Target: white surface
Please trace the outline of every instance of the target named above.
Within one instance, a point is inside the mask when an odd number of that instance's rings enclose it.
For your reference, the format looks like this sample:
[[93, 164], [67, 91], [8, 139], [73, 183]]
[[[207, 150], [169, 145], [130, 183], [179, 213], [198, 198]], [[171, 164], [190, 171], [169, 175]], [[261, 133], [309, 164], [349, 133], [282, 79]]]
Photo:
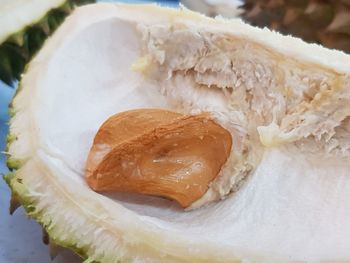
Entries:
[[[42, 231], [40, 226], [34, 221], [27, 218], [22, 208], [20, 208], [10, 217], [9, 212], [10, 190], [1, 177], [0, 182], [0, 263], [47, 263], [51, 262], [48, 247], [42, 243]], [[4, 149], [4, 142], [7, 130], [6, 124], [7, 120], [7, 106], [13, 94], [14, 90], [7, 87], [4, 84], [0, 82], [0, 144], [1, 150]], [[77, 263], [82, 261], [78, 257], [67, 251], [56, 257], [53, 263]], [[5, 158], [1, 153], [0, 158], [0, 174], [6, 174], [8, 171], [5, 165]]]

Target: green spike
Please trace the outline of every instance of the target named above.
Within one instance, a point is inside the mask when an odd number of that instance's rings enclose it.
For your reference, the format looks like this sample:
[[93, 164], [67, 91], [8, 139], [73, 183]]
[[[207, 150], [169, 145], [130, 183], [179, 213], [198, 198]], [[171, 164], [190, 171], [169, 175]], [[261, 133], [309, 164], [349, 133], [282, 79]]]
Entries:
[[44, 17], [40, 22], [38, 26], [40, 27], [43, 32], [47, 35], [49, 35], [51, 31], [50, 28], [48, 21], [48, 18], [46, 17]]
[[17, 136], [14, 134], [9, 133], [6, 138], [6, 140], [7, 144], [11, 144], [13, 142], [17, 139]]
[[330, 3], [318, 2], [310, 2], [310, 3], [306, 9], [305, 8], [305, 13], [312, 22], [314, 27], [321, 28], [327, 26], [332, 20], [334, 16], [334, 9]]
[[16, 112], [14, 108], [10, 106], [8, 109], [8, 114], [10, 118], [14, 117], [16, 113]]
[[349, 6], [350, 8], [350, 0], [341, 0], [342, 3]]
[[74, 7], [74, 6], [73, 2], [69, 2], [69, 1], [65, 3], [61, 6], [60, 10], [66, 14], [69, 14], [72, 10]]
[[54, 260], [61, 251], [62, 253], [63, 248], [55, 243], [50, 237], [49, 240], [49, 244], [48, 242], [49, 249], [49, 253], [51, 261], [52, 260]]
[[12, 158], [8, 158], [6, 162], [7, 166], [10, 170], [18, 170], [20, 167], [22, 163], [21, 160], [16, 159]]
[[350, 14], [347, 12], [342, 12], [338, 14], [337, 14], [331, 24], [327, 27], [326, 31], [334, 33], [339, 33], [348, 34], [350, 37]]
[[18, 208], [22, 205], [20, 203], [14, 194], [12, 193], [10, 201], [9, 212], [11, 216], [16, 210]]
[[[41, 47], [45, 39], [54, 32], [54, 31], [62, 22], [67, 15], [73, 10], [75, 5], [81, 5], [87, 3], [96, 2], [89, 0], [85, 1], [73, 0], [67, 0], [59, 7], [49, 11], [39, 22], [29, 25], [21, 31], [15, 33], [8, 38], [4, 43], [0, 44], [0, 80], [11, 86], [13, 85], [15, 80], [19, 80], [26, 64], [29, 62], [32, 57]], [[11, 48], [8, 48], [10, 44]]]
[[42, 228], [42, 242], [46, 245], [50, 244], [49, 243], [49, 236], [46, 230], [44, 229], [46, 228]]
[[349, 35], [345, 34], [337, 33], [327, 33], [323, 32], [320, 36], [321, 42], [322, 44], [331, 48], [342, 50], [346, 52], [350, 53], [350, 42]]
[[288, 5], [292, 6], [293, 7], [305, 9], [308, 4], [309, 0], [290, 0], [286, 1]]
[[18, 32], [20, 33], [16, 33], [9, 38], [8, 41], [9, 42], [14, 44], [20, 47], [23, 46], [24, 41], [23, 38], [23, 32]]

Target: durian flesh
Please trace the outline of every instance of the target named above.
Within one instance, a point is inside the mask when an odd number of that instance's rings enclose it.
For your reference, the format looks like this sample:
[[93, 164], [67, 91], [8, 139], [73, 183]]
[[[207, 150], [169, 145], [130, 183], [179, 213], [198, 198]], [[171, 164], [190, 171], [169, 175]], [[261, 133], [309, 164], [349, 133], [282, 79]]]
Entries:
[[[71, 248], [90, 260], [109, 262], [232, 262], [240, 261], [267, 262], [350, 260], [350, 228], [349, 120], [350, 108], [350, 58], [342, 53], [303, 43], [299, 40], [254, 28], [237, 21], [213, 20], [185, 10], [179, 11], [152, 6], [140, 6], [100, 4], [78, 8], [57, 31], [31, 63], [21, 83], [21, 88], [13, 102], [15, 114], [10, 123], [10, 134], [17, 137], [9, 147], [10, 162], [19, 164], [18, 170], [7, 178], [11, 187], [31, 216], [43, 224], [52, 239], [60, 245]], [[94, 135], [103, 121], [113, 114], [130, 109], [151, 107], [168, 109], [186, 113], [211, 112], [218, 122], [232, 133], [234, 141], [231, 157], [207, 193], [194, 207], [225, 197], [222, 201], [212, 202], [196, 210], [184, 212], [173, 203], [157, 198], [125, 194], [103, 195], [93, 192], [83, 179], [85, 162]], [[227, 196], [232, 190], [237, 192]]]

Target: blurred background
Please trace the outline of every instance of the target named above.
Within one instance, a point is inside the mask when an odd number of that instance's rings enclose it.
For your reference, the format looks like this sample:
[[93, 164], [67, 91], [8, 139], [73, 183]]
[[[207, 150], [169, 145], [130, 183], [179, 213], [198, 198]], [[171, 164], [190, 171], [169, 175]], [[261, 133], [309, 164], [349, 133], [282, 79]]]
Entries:
[[[180, 3], [188, 8], [213, 17], [220, 15], [228, 18], [239, 17], [253, 25], [261, 27], [267, 27], [285, 34], [290, 34], [302, 38], [306, 41], [319, 44], [345, 52], [350, 54], [350, 0], [180, 0], [147, 1], [143, 0], [126, 1], [119, 0], [119, 2], [138, 3], [148, 3], [155, 2], [167, 6], [178, 8]], [[7, 11], [13, 8], [20, 9], [22, 1], [16, 0], [0, 0], [0, 147], [1, 151], [0, 158], [0, 173], [5, 174], [9, 171], [6, 168], [4, 151], [6, 142], [8, 115], [8, 106], [13, 96], [25, 66], [40, 48], [43, 42], [60, 24], [76, 5], [96, 2], [92, 0], [67, 0], [63, 7], [46, 10], [39, 20], [35, 18], [36, 22], [24, 21], [23, 17], [13, 17], [11, 18], [20, 21], [22, 30], [16, 30], [14, 34], [5, 25], [9, 24], [4, 21], [13, 15]], [[4, 181], [0, 179], [0, 263], [42, 263], [51, 262], [50, 258], [56, 255], [56, 248], [49, 249], [42, 241], [41, 227], [36, 223], [26, 218], [24, 211], [20, 208], [10, 217], [9, 212], [10, 191]], [[69, 263], [82, 262], [79, 258], [67, 251], [57, 255], [53, 262]], [[99, 2], [116, 2], [112, 0], [98, 1]]]

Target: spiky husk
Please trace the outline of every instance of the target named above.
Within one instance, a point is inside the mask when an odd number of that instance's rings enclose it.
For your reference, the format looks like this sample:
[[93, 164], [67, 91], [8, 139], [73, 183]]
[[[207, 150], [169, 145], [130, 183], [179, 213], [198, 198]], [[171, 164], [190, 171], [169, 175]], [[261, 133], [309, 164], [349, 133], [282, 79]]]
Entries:
[[4, 42], [0, 46], [0, 80], [11, 86], [15, 80], [19, 80], [21, 75], [24, 70], [25, 66], [33, 56], [41, 47], [44, 41], [63, 21], [66, 16], [71, 13], [71, 12], [75, 6], [87, 3], [96, 2], [93, 0], [68, 0], [61, 6], [51, 10], [38, 22], [27, 26], [22, 30], [13, 34]]
[[[32, 202], [31, 199], [26, 196], [26, 190], [22, 183], [22, 181], [20, 178], [16, 178], [16, 172], [11, 172], [4, 176], [3, 178], [10, 188], [12, 193], [11, 196], [10, 206], [9, 209], [11, 215], [18, 207], [22, 206], [25, 211], [27, 216], [32, 219], [36, 221], [41, 225], [43, 229], [43, 233], [42, 240], [44, 244], [48, 245], [49, 255], [52, 261], [63, 249], [69, 249], [77, 255], [83, 259], [87, 259], [88, 257], [85, 252], [84, 248], [76, 247], [75, 243], [52, 238], [54, 236], [58, 236], [52, 233], [56, 230], [50, 225], [50, 221], [44, 220], [42, 215], [36, 211], [35, 207], [35, 203]], [[10, 171], [15, 169], [13, 167], [9, 166]], [[97, 261], [93, 261], [90, 263], [98, 263]]]
[[252, 24], [261, 27], [268, 27], [286, 34], [291, 34], [302, 38], [307, 41], [321, 44], [327, 47], [342, 50], [350, 54], [350, 0], [294, 0], [290, 1], [284, 0], [245, 0], [243, 18]]
[[[0, 80], [9, 85], [13, 85], [14, 81], [20, 79], [21, 75], [25, 70], [26, 65], [35, 54], [42, 46], [46, 38], [52, 34], [76, 6], [95, 2], [94, 0], [68, 0], [62, 5], [49, 11], [39, 22], [27, 26], [19, 32], [13, 34], [4, 42], [0, 46]], [[21, 164], [18, 160], [10, 158], [8, 155], [6, 163], [9, 170], [14, 171], [3, 177], [11, 189], [11, 198], [8, 212], [12, 215], [18, 207], [23, 206], [27, 215], [31, 218], [36, 219], [37, 215], [33, 206], [27, 201], [22, 198], [20, 198], [12, 186], [11, 178], [15, 177], [15, 170], [19, 169]], [[46, 222], [37, 221], [43, 226], [43, 242], [48, 245], [50, 258], [53, 259], [65, 248], [69, 248], [82, 258], [87, 258], [84, 251], [80, 248], [76, 248], [73, 244], [60, 242], [49, 237], [50, 227]], [[6, 141], [6, 149], [11, 143], [17, 139], [15, 135], [8, 134]], [[9, 110], [10, 117], [16, 115], [10, 103]], [[16, 184], [21, 184], [21, 179], [16, 179]], [[20, 89], [18, 87], [16, 94]]]

